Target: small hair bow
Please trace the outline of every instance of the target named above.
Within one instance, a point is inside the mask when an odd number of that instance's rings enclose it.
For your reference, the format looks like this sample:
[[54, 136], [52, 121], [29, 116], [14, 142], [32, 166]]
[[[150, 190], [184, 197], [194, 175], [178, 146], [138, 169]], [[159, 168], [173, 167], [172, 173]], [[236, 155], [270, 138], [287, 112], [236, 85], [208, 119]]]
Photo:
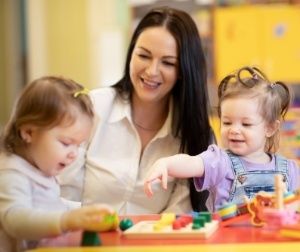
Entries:
[[79, 95], [88, 95], [89, 93], [89, 89], [85, 88], [83, 88], [83, 89], [74, 93], [73, 95], [76, 99]]

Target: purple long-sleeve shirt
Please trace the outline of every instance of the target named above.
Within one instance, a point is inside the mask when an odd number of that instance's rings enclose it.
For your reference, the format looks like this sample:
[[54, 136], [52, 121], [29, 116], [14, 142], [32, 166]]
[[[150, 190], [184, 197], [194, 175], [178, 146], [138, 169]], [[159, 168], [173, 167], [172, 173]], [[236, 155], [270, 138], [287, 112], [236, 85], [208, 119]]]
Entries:
[[[226, 152], [219, 147], [215, 145], [209, 145], [208, 150], [198, 155], [203, 159], [204, 167], [204, 176], [202, 177], [194, 178], [194, 182], [195, 186], [198, 191], [205, 190], [209, 190], [210, 194], [206, 204], [208, 208], [211, 212], [215, 211], [216, 207], [227, 201], [229, 197], [229, 193], [234, 179], [234, 175], [233, 171], [231, 167], [232, 166], [231, 161], [229, 157]], [[300, 187], [300, 170], [295, 161], [289, 159], [288, 162], [289, 188], [293, 191]], [[275, 170], [275, 158], [272, 154], [272, 159], [269, 163], [265, 164], [252, 163], [242, 158], [241, 159], [246, 171], [261, 170], [261, 169], [268, 170]]]

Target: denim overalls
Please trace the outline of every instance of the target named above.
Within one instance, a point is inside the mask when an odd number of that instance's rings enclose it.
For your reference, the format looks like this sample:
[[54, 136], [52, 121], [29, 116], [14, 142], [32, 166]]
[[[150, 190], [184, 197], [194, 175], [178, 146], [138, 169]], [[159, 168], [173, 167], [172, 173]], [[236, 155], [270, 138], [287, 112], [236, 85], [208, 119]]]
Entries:
[[237, 204], [241, 204], [245, 202], [243, 196], [245, 195], [249, 198], [251, 198], [260, 191], [270, 192], [274, 192], [275, 187], [274, 186], [275, 179], [274, 175], [279, 174], [283, 174], [283, 180], [288, 191], [289, 191], [289, 180], [287, 163], [288, 163], [287, 159], [277, 155], [275, 155], [275, 170], [264, 170], [246, 171], [239, 157], [229, 152], [227, 152], [230, 158], [232, 165], [233, 172], [235, 176], [232, 187], [230, 191], [229, 198], [228, 202], [231, 202]]

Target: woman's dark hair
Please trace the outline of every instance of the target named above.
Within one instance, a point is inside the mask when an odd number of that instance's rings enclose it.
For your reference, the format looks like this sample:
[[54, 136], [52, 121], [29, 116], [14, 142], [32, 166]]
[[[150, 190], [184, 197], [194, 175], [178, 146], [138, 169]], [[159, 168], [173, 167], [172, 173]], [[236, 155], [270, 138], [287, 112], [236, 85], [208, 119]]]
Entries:
[[[126, 59], [124, 76], [114, 85], [119, 95], [131, 99], [133, 88], [130, 78], [129, 68], [132, 54], [139, 35], [146, 29], [152, 27], [164, 27], [172, 34], [176, 41], [178, 49], [179, 61], [178, 75], [179, 77], [172, 91], [174, 99], [174, 113], [178, 119], [173, 120], [173, 126], [175, 130], [175, 135], [181, 139], [180, 151], [191, 155], [195, 155], [207, 149], [209, 142], [210, 144], [212, 134], [209, 123], [208, 112], [207, 77], [207, 71], [204, 54], [198, 30], [196, 25], [190, 15], [183, 11], [167, 7], [160, 7], [152, 10], [145, 15], [138, 25], [133, 34], [128, 50]], [[192, 181], [190, 182], [192, 203], [194, 210], [199, 210], [199, 204], [193, 198], [194, 196], [198, 197]], [[201, 204], [200, 208], [203, 208], [205, 201], [201, 200]]]

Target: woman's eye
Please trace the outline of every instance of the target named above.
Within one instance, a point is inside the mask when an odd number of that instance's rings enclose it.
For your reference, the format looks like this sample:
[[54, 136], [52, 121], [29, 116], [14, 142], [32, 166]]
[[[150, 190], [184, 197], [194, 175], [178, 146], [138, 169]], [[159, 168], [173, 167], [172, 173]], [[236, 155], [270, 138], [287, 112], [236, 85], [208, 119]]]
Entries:
[[253, 125], [248, 123], [247, 123], [243, 123], [244, 128], [245, 127], [249, 127]]
[[172, 62], [164, 61], [163, 60], [163, 64], [167, 66], [175, 66], [176, 64]]
[[143, 59], [147, 59], [151, 57], [150, 56], [143, 54], [138, 54], [139, 57]]

